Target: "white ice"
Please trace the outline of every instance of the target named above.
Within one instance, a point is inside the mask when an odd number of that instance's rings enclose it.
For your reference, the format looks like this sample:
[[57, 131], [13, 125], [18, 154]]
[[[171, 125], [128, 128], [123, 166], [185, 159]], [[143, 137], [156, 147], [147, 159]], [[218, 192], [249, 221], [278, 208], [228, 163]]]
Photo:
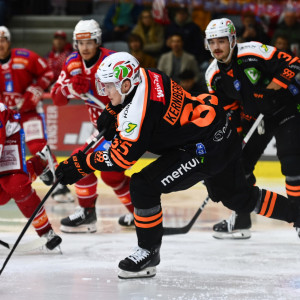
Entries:
[[[253, 220], [252, 237], [247, 240], [217, 240], [212, 237], [212, 225], [230, 213], [219, 204], [209, 203], [193, 228], [188, 234], [164, 237], [161, 252], [161, 260], [155, 278], [123, 280], [117, 278], [117, 267], [119, 261], [129, 255], [136, 244], [135, 230], [120, 229], [117, 224], [118, 216], [126, 211], [113, 199], [113, 195], [108, 191], [104, 198], [104, 204], [97, 209], [99, 219], [97, 234], [63, 234], [59, 232], [59, 220], [73, 211], [74, 206], [70, 204], [56, 204], [50, 199], [47, 205], [47, 210], [55, 229], [63, 237], [62, 254], [37, 252], [21, 254], [14, 253], [0, 277], [0, 299], [7, 300], [88, 300], [103, 299], [138, 300], [163, 299], [248, 300], [287, 300], [300, 299], [300, 262], [299, 253], [300, 241], [296, 234], [295, 229], [290, 225], [256, 216]], [[187, 223], [201, 203], [198, 198], [193, 200], [194, 196], [205, 195], [203, 188], [195, 187], [190, 194], [181, 194], [176, 200], [172, 199], [169, 204], [164, 200], [166, 226], [181, 226]], [[14, 243], [25, 224], [15, 205], [10, 203], [0, 214], [1, 240]], [[21, 243], [37, 237], [31, 228], [25, 235]], [[3, 248], [0, 251], [0, 264], [4, 263], [9, 251]], [[275, 183], [273, 190], [282, 190], [282, 185], [278, 188]]]

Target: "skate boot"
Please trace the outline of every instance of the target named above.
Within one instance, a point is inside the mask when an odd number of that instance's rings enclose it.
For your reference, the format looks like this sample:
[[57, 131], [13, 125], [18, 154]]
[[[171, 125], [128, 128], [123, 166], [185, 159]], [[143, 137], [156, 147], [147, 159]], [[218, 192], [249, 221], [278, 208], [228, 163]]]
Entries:
[[45, 184], [49, 186], [53, 184], [56, 178], [55, 177], [55, 173], [54, 162], [51, 153], [50, 147], [47, 144], [42, 150], [42, 151], [36, 153], [36, 155], [40, 156], [40, 158], [46, 162], [47, 162], [47, 166], [43, 171], [41, 175], [39, 176], [40, 178], [44, 183]]
[[60, 230], [65, 233], [93, 233], [97, 231], [96, 224], [97, 219], [96, 214], [95, 208], [88, 208], [78, 207], [75, 212], [75, 213], [61, 220], [61, 225]]
[[56, 202], [61, 203], [70, 203], [75, 201], [75, 200], [68, 187], [64, 185], [60, 184], [59, 183], [57, 187], [54, 191], [51, 196]]
[[150, 250], [144, 249], [137, 246], [135, 249], [134, 253], [130, 255], [123, 260], [120, 261], [119, 266], [119, 270], [118, 277], [122, 279], [141, 278], [152, 277], [156, 275], [156, 267], [160, 262], [160, 248], [158, 247], [153, 248]]
[[126, 214], [120, 217], [118, 221], [119, 225], [126, 227], [130, 227], [134, 225], [134, 217], [132, 213], [127, 213], [129, 214]]
[[231, 216], [228, 220], [224, 220], [218, 223], [213, 226], [214, 234], [213, 232], [213, 237], [219, 239], [247, 239], [251, 237], [251, 233], [249, 229], [251, 228], [251, 221], [250, 214], [246, 213], [239, 213], [233, 212]]
[[60, 245], [62, 241], [61, 237], [56, 234], [55, 233], [52, 229], [45, 234], [41, 237], [45, 237], [47, 240], [47, 241], [46, 245], [45, 245], [48, 250], [52, 250], [59, 246]]

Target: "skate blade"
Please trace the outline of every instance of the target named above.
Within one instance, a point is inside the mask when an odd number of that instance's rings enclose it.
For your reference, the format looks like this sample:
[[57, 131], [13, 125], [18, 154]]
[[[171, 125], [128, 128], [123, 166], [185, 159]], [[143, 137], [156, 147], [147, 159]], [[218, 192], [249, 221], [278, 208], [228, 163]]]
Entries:
[[251, 237], [251, 233], [250, 230], [235, 230], [237, 231], [229, 232], [215, 232], [213, 233], [213, 237], [217, 239], [248, 239]]
[[72, 195], [71, 193], [67, 193], [67, 194], [56, 195], [53, 197], [52, 197], [55, 202], [60, 203], [72, 203], [76, 200], [75, 199]]
[[62, 225], [60, 227], [61, 232], [68, 233], [95, 233], [97, 230], [96, 223], [92, 223], [94, 224], [86, 224], [75, 227], [73, 227]]
[[156, 267], [154, 266], [155, 267], [150, 267], [146, 268], [143, 270], [139, 272], [133, 272], [125, 271], [119, 268], [119, 270], [118, 277], [121, 279], [128, 279], [143, 278], [147, 278], [154, 277], [156, 274]]

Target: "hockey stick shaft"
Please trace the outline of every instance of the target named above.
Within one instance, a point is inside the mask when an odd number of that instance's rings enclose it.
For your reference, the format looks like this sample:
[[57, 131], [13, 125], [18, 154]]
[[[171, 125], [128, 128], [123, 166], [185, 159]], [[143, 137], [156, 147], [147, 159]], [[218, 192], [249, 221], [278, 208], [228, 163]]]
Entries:
[[[63, 177], [59, 177], [54, 183], [41, 202], [35, 210], [32, 215], [27, 222], [8, 255], [0, 271], [0, 275], [1, 275], [10, 258], [14, 252], [20, 241], [35, 217], [46, 201], [55, 189]], [[102, 136], [104, 132], [105, 131], [101, 131], [85, 148], [83, 151], [85, 153], [91, 149]]]
[[[163, 230], [163, 235], [167, 235], [184, 234], [188, 232], [192, 227], [199, 216], [208, 202], [209, 201], [209, 197], [208, 195], [202, 204], [188, 224], [182, 227], [164, 227]], [[260, 114], [244, 138], [242, 143], [242, 147], [243, 149], [253, 134], [254, 132], [261, 122], [263, 118], [263, 114]]]
[[84, 96], [85, 96], [91, 100], [92, 101], [96, 103], [101, 109], [105, 109], [105, 105], [98, 99], [96, 97], [89, 93], [85, 93]]

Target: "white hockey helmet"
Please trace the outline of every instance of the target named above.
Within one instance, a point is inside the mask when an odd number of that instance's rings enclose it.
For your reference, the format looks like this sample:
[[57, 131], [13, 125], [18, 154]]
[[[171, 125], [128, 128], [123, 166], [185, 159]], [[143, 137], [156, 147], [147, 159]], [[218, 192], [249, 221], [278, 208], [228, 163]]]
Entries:
[[8, 41], [11, 41], [11, 37], [10, 32], [6, 26], [0, 26], [0, 37], [3, 37], [7, 38]]
[[229, 60], [231, 56], [233, 50], [236, 45], [236, 31], [235, 27], [233, 23], [230, 19], [224, 18], [220, 18], [222, 19], [215, 19], [211, 21], [210, 22], [206, 28], [205, 33], [205, 46], [207, 50], [210, 50], [212, 56], [214, 57], [209, 46], [208, 40], [210, 39], [224, 37], [228, 37], [228, 38], [230, 45], [230, 53], [227, 60]]
[[[102, 96], [106, 96], [105, 88], [104, 83], [114, 83], [115, 86], [120, 95], [125, 96], [129, 94], [135, 86], [136, 86], [141, 82], [140, 73], [140, 66], [138, 60], [130, 54], [126, 52], [118, 52], [110, 55], [103, 60], [98, 69], [96, 75], [96, 85], [98, 94]], [[124, 80], [130, 80], [131, 84], [131, 87], [127, 93], [125, 94], [121, 92], [121, 87]]]
[[90, 20], [83, 20], [79, 21], [75, 27], [73, 34], [74, 48], [77, 49], [77, 41], [80, 40], [86, 40], [95, 39], [97, 44], [99, 45], [101, 44], [101, 40], [102, 32], [97, 21], [96, 21], [92, 19]]

